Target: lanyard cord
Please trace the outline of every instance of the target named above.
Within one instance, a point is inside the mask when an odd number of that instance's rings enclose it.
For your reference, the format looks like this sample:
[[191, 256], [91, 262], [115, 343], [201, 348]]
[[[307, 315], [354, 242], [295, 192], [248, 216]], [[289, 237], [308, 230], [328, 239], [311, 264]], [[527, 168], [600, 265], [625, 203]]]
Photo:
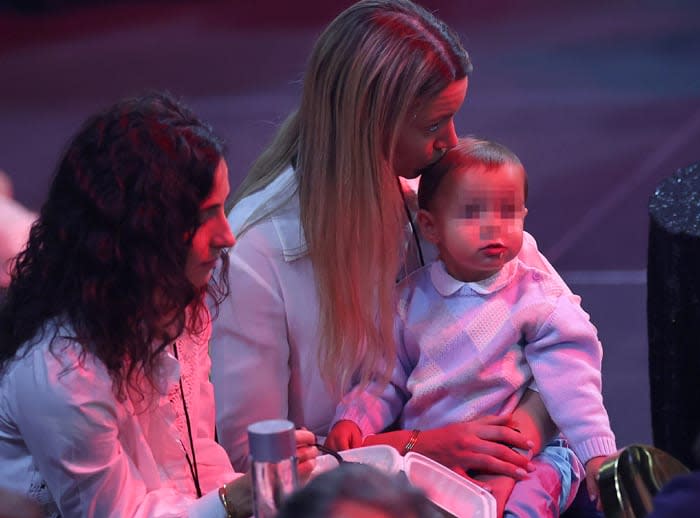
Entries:
[[[198, 470], [192, 432], [190, 419], [186, 403], [182, 381], [182, 376], [179, 380], [180, 393], [184, 411], [186, 422], [190, 446], [192, 454], [192, 458], [191, 460], [186, 449], [182, 448], [185, 450], [185, 456], [194, 482], [196, 493], [198, 498], [202, 498], [202, 493], [199, 481]], [[177, 343], [173, 344], [174, 356], [179, 361], [177, 347]]]
[[406, 201], [400, 179], [396, 175], [397, 183], [398, 187], [401, 194], [402, 199], [404, 208], [418, 252], [419, 261], [421, 267], [425, 265], [422, 249], [416, 228], [409, 208]]

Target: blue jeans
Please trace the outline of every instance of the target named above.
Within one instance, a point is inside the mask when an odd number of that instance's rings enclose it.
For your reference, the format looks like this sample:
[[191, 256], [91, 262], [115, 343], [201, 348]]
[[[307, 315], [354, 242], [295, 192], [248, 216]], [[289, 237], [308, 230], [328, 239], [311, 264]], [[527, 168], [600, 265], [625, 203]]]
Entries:
[[573, 501], [580, 485], [585, 479], [585, 468], [563, 439], [556, 439], [545, 447], [542, 452], [533, 458], [532, 462], [536, 468], [533, 472], [529, 473], [527, 478], [519, 481], [515, 485], [505, 507], [504, 518], [545, 518], [550, 517], [557, 518]]

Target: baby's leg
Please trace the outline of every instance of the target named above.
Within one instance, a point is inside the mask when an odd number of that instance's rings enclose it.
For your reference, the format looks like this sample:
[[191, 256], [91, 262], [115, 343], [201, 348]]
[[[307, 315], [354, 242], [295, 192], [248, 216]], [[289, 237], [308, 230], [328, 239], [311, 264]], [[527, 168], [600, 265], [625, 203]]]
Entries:
[[558, 517], [572, 502], [582, 481], [585, 480], [585, 469], [573, 452], [562, 439], [557, 439], [545, 447], [541, 453], [533, 458], [532, 462], [536, 467], [535, 471], [531, 472], [527, 478], [516, 483], [505, 507], [504, 517], [515, 518], [537, 518]]

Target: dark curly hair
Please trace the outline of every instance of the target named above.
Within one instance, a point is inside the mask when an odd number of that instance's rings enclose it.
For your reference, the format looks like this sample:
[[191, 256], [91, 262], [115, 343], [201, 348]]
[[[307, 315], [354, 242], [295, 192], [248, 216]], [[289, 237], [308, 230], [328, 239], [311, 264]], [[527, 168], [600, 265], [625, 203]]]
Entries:
[[0, 310], [0, 374], [16, 356], [24, 343], [29, 342], [26, 352], [44, 336], [48, 319], [69, 327], [75, 335], [67, 337], [81, 344], [84, 354], [92, 353], [104, 363], [119, 392], [138, 370], [151, 377], [155, 356], [186, 328], [193, 333], [201, 333], [208, 323], [203, 320], [206, 293], [210, 294], [215, 310], [228, 292], [227, 275], [228, 255], [222, 250], [220, 275], [203, 288], [193, 287], [184, 272], [192, 237], [199, 225], [200, 204], [212, 191], [215, 171], [224, 154], [223, 145], [208, 126], [168, 93], [149, 93], [143, 96], [125, 99], [89, 119], [67, 147], [55, 173], [48, 196], [33, 227], [25, 250], [17, 257], [10, 284]]

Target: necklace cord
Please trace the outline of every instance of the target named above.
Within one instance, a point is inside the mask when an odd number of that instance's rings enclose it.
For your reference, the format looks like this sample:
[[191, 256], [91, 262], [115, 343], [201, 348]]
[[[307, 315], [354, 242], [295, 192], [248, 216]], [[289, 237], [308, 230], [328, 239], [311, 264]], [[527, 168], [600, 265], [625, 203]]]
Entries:
[[399, 190], [401, 194], [402, 199], [404, 208], [418, 252], [419, 260], [421, 267], [425, 266], [425, 263], [420, 242], [416, 228], [409, 208], [403, 191], [399, 177], [397, 175], [397, 182]]
[[[198, 498], [202, 498], [202, 493], [199, 481], [198, 469], [191, 425], [190, 419], [186, 402], [184, 395], [184, 391], [182, 381], [182, 376], [179, 380], [180, 393], [184, 411], [192, 456], [191, 460], [185, 448], [185, 456], [194, 482], [196, 493]], [[177, 343], [173, 344], [174, 356], [179, 361], [177, 346]]]

